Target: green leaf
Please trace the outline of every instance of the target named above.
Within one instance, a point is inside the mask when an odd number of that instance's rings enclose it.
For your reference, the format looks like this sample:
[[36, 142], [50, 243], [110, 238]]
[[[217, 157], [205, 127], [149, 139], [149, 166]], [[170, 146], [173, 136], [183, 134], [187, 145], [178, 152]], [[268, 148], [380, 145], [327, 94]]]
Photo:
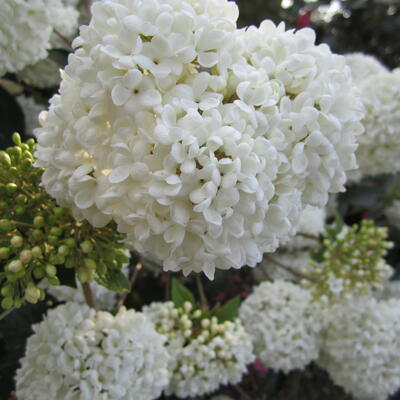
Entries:
[[232, 321], [237, 317], [238, 311], [240, 304], [240, 298], [237, 296], [226, 303], [220, 308], [216, 310], [213, 314], [213, 315], [217, 317], [218, 321], [221, 323], [227, 321]]
[[182, 307], [185, 302], [187, 301], [193, 304], [193, 305], [197, 305], [196, 304], [194, 296], [190, 290], [186, 288], [183, 284], [178, 281], [177, 279], [173, 278], [172, 281], [172, 300], [176, 308]]
[[105, 273], [100, 276], [97, 276], [96, 281], [101, 285], [112, 291], [117, 292], [130, 291], [130, 285], [129, 281], [126, 277], [120, 270], [110, 269], [106, 269]]

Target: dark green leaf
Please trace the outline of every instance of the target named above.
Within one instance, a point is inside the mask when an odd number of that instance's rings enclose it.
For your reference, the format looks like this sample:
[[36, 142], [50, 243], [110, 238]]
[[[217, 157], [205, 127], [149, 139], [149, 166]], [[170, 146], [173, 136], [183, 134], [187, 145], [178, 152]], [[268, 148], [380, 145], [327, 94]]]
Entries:
[[129, 281], [125, 276], [120, 270], [111, 269], [107, 269], [103, 275], [96, 277], [96, 281], [101, 285], [112, 291], [117, 292], [130, 291], [130, 285]]
[[195, 299], [191, 291], [185, 287], [182, 283], [180, 283], [177, 279], [173, 278], [172, 281], [172, 300], [176, 308], [182, 307], [185, 302], [187, 301], [195, 305]]
[[234, 297], [236, 298], [231, 299], [220, 308], [216, 310], [212, 315], [216, 316], [219, 322], [232, 321], [237, 317], [238, 311], [240, 304], [240, 298], [238, 297]]

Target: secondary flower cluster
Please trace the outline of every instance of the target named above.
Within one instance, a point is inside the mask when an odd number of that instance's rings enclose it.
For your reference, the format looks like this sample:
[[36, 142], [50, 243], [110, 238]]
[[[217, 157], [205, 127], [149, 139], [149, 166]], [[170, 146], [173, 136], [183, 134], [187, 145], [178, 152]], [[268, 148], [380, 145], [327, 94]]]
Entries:
[[334, 229], [328, 229], [328, 234], [323, 241], [323, 249], [316, 255], [317, 261], [313, 260], [302, 270], [312, 279], [303, 281], [304, 285], [310, 288], [314, 298], [330, 300], [336, 300], [342, 297], [348, 298], [357, 295], [367, 294], [373, 290], [380, 290], [392, 274], [392, 269], [386, 262], [384, 258], [388, 250], [393, 246], [392, 242], [387, 241], [387, 227], [377, 227], [372, 220], [362, 220], [360, 224], [355, 224], [351, 226], [343, 226], [339, 233]]
[[394, 394], [400, 386], [400, 299], [394, 299], [386, 301], [378, 301], [373, 298], [364, 297], [353, 301], [335, 305], [327, 313], [328, 323], [325, 330], [319, 364], [327, 370], [334, 382], [342, 387], [357, 398], [369, 400], [385, 400], [390, 394]]
[[[398, 155], [400, 150], [400, 70], [388, 71], [376, 61], [371, 61], [371, 57], [359, 55], [357, 62], [350, 58], [349, 64], [352, 68], [353, 76], [356, 82], [358, 91], [366, 110], [366, 114], [362, 122], [365, 128], [365, 133], [359, 137], [359, 146], [356, 153], [359, 170], [351, 175], [351, 180], [356, 181], [365, 176], [386, 173], [392, 173], [400, 171], [400, 163]], [[365, 79], [356, 78], [363, 67], [366, 74], [361, 74]], [[367, 75], [367, 71], [373, 73]]]
[[286, 372], [295, 369], [302, 369], [312, 361], [317, 359], [319, 355], [320, 333], [322, 326], [316, 306], [312, 305], [312, 298], [309, 291], [293, 283], [278, 280], [273, 282], [265, 282], [256, 287], [251, 295], [241, 304], [239, 316], [241, 320], [252, 339], [256, 356], [268, 367]]
[[151, 400], [160, 396], [162, 391], [167, 384], [169, 376], [168, 369], [169, 356], [164, 347], [165, 338], [157, 333], [153, 326], [143, 314], [130, 310], [122, 309], [114, 316], [107, 312], [96, 312], [88, 307], [69, 302], [50, 311], [42, 322], [33, 326], [34, 334], [28, 339], [25, 357], [21, 361], [21, 368], [17, 371], [16, 380], [17, 396], [24, 400], [51, 399], [80, 400], [121, 400], [126, 399]]
[[[1, 196], [0, 207], [0, 269], [1, 305], [3, 309], [21, 306], [24, 300], [34, 303], [44, 298], [44, 292], [36, 284], [45, 277], [51, 285], [59, 285], [65, 275], [72, 275], [71, 284], [75, 279], [75, 271], [80, 282], [87, 282], [95, 279], [104, 285], [112, 288], [114, 278], [120, 275], [122, 264], [129, 261], [120, 242], [123, 237], [110, 226], [99, 229], [94, 228], [86, 222], [76, 222], [68, 210], [59, 206], [39, 185], [43, 170], [33, 167], [35, 144], [32, 138], [26, 143], [21, 143], [19, 135], [15, 133], [14, 140], [16, 145], [0, 152], [0, 192]], [[114, 290], [121, 290], [120, 286]]]
[[144, 314], [154, 323], [157, 332], [168, 337], [167, 348], [170, 355], [170, 368], [173, 372], [169, 385], [166, 390], [167, 395], [173, 394], [180, 398], [200, 396], [211, 393], [223, 385], [239, 383], [243, 375], [247, 370], [247, 365], [254, 360], [253, 349], [249, 335], [245, 331], [239, 320], [219, 322], [215, 316], [208, 318], [201, 310], [193, 308], [191, 302], [186, 302], [183, 307], [176, 308], [172, 302], [153, 303], [143, 309]]
[[55, 30], [62, 35], [68, 36], [76, 30], [79, 13], [72, 7], [68, 6], [64, 6], [61, 0], [2, 0], [0, 16], [0, 77], [7, 72], [16, 72], [22, 70], [25, 66], [33, 64], [42, 59], [47, 58], [47, 52], [51, 46], [50, 41], [53, 30]]
[[46, 168], [42, 181], [47, 191], [61, 203], [72, 207], [77, 218], [86, 218], [97, 227], [114, 220], [136, 250], [149, 253], [163, 261], [164, 270], [205, 272], [209, 278], [213, 277], [215, 269], [257, 265], [265, 251], [273, 251], [294, 232], [299, 215], [305, 204], [324, 206], [330, 193], [343, 190], [347, 171], [355, 167], [356, 136], [363, 130], [360, 121], [363, 111], [360, 101], [353, 95], [351, 76], [343, 57], [332, 54], [326, 45], [315, 46], [315, 36], [312, 30], [289, 31], [268, 21], [246, 30], [236, 30], [237, 8], [234, 2], [222, 0], [199, 1], [189, 0], [107, 0], [93, 4], [91, 22], [74, 42], [76, 50], [64, 72], [60, 92], [52, 99], [49, 112], [41, 115], [42, 128], [38, 129], [37, 165]]

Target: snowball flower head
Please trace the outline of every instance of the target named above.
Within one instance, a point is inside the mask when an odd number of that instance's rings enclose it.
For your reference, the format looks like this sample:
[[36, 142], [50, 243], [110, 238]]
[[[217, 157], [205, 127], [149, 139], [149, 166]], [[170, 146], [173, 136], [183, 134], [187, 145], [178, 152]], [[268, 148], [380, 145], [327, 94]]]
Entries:
[[400, 160], [398, 156], [400, 149], [400, 70], [398, 69], [390, 73], [385, 72], [373, 75], [358, 83], [357, 87], [367, 112], [362, 122], [365, 128], [365, 133], [359, 137], [359, 147], [356, 153], [357, 161], [359, 165], [359, 170], [352, 173], [350, 177], [353, 182], [359, 180], [364, 176], [375, 175], [385, 173], [395, 173], [400, 171]]
[[113, 219], [135, 249], [163, 261], [163, 268], [168, 271], [204, 272], [212, 279], [216, 268], [226, 269], [245, 265], [256, 266], [265, 251], [273, 251], [294, 232], [302, 208], [308, 203], [323, 206], [327, 201], [328, 193], [343, 190], [347, 170], [355, 167], [355, 135], [361, 132], [362, 105], [351, 93], [351, 77], [343, 57], [332, 54], [326, 45], [314, 45], [315, 35], [311, 30], [289, 31], [268, 21], [246, 31], [236, 30], [237, 8], [234, 2], [223, 0], [107, 0], [93, 4], [91, 22], [74, 42], [76, 48], [63, 75], [60, 93], [52, 99], [49, 112], [42, 114], [38, 135], [37, 165], [45, 168], [42, 181], [47, 191], [62, 204], [73, 208], [76, 218], [85, 218], [95, 225], [103, 225]]
[[363, 297], [355, 301], [338, 304], [328, 310], [328, 317], [329, 321], [325, 333], [319, 363], [330, 375], [333, 381], [357, 398], [365, 400], [384, 400], [391, 394], [395, 393], [400, 386], [400, 300], [378, 301], [370, 297]]
[[2, 0], [0, 16], [0, 77], [7, 72], [16, 72], [22, 70], [25, 66], [33, 64], [42, 59], [47, 58], [47, 51], [50, 47], [50, 38], [54, 28], [60, 28], [63, 34], [69, 35], [77, 26], [78, 12], [71, 7], [65, 7], [60, 0]]
[[241, 305], [239, 314], [245, 328], [252, 338], [255, 354], [265, 365], [273, 369], [282, 371], [286, 373], [294, 369], [302, 369], [312, 361], [317, 359], [319, 354], [319, 335], [321, 328], [316, 306], [311, 301], [311, 296], [309, 292], [296, 284], [278, 280], [273, 282], [265, 282], [256, 287], [251, 295]]
[[168, 382], [168, 355], [164, 347], [165, 338], [154, 331], [153, 326], [143, 314], [130, 310], [121, 309], [115, 317], [107, 312], [96, 312], [88, 307], [73, 303], [68, 303], [50, 311], [42, 322], [33, 326], [33, 335], [28, 339], [25, 356], [21, 361], [21, 368], [17, 371], [16, 380], [17, 396], [24, 400], [50, 399], [79, 400], [107, 399], [111, 400], [124, 399], [152, 400], [159, 397]]
[[372, 75], [388, 73], [389, 71], [378, 59], [373, 56], [361, 53], [351, 53], [345, 55], [346, 63], [351, 68], [352, 78], [355, 83], [359, 83], [368, 78]]
[[158, 332], [168, 337], [167, 348], [171, 358], [169, 365], [172, 375], [169, 386], [166, 390], [167, 395], [173, 394], [180, 398], [201, 396], [213, 392], [221, 386], [240, 382], [243, 374], [247, 372], [247, 365], [254, 361], [251, 340], [238, 319], [219, 323], [215, 316], [210, 319], [203, 316], [201, 310], [194, 309], [191, 303], [185, 302], [184, 307], [176, 308], [172, 302], [154, 303], [144, 309], [144, 313], [154, 324]]

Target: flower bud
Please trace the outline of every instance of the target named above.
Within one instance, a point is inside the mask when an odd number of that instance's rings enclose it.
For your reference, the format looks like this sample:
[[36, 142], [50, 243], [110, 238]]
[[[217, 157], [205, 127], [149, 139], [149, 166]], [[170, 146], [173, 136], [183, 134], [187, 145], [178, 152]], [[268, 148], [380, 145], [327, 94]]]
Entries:
[[35, 217], [33, 221], [34, 226], [37, 228], [43, 227], [45, 222], [43, 216], [39, 215]]
[[10, 248], [5, 247], [1, 247], [3, 248], [0, 248], [0, 260], [3, 260], [8, 258], [10, 254]]
[[11, 231], [13, 230], [15, 226], [13, 222], [9, 220], [5, 219], [1, 219], [0, 222], [0, 232], [6, 233]]
[[86, 268], [94, 270], [96, 269], [96, 262], [93, 260], [89, 258], [85, 258], [84, 261], [84, 265], [85, 263]]
[[32, 256], [35, 258], [41, 258], [42, 256], [42, 251], [40, 247], [38, 246], [36, 246], [32, 248], [31, 253], [32, 251]]
[[12, 260], [8, 265], [8, 270], [11, 272], [16, 273], [20, 272], [23, 268], [23, 264], [22, 263], [20, 260]]
[[50, 264], [47, 264], [45, 268], [46, 274], [50, 277], [55, 277], [57, 273], [57, 269], [54, 265]]
[[21, 257], [19, 257], [22, 262], [22, 263], [27, 264], [31, 261], [32, 257], [32, 252], [30, 250], [26, 249], [26, 250], [21, 251], [20, 256]]
[[20, 135], [16, 132], [15, 131], [12, 135], [12, 140], [15, 145], [20, 146], [22, 145], [20, 144], [22, 144]]
[[11, 247], [17, 248], [22, 246], [24, 242], [23, 238], [20, 236], [15, 235], [15, 236], [12, 237], [10, 241]]
[[80, 244], [80, 246], [82, 250], [82, 252], [86, 254], [91, 252], [93, 251], [93, 247], [92, 243], [88, 240], [86, 240]]
[[1, 302], [1, 306], [4, 310], [8, 310], [12, 308], [14, 303], [12, 298], [10, 297], [5, 297]]
[[0, 163], [7, 167], [10, 167], [11, 165], [11, 159], [9, 155], [4, 151], [0, 151]]

